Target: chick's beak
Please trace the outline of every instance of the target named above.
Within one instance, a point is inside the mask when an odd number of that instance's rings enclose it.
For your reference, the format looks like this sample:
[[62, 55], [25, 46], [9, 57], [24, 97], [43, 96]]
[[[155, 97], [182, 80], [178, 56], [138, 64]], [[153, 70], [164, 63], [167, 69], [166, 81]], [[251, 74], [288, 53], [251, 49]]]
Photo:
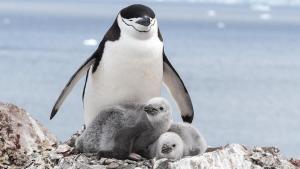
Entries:
[[163, 154], [167, 154], [171, 152], [172, 151], [172, 147], [166, 144], [163, 144], [161, 151]]
[[149, 106], [145, 106], [144, 109], [145, 112], [151, 115], [155, 115], [158, 110], [151, 105], [147, 105]]

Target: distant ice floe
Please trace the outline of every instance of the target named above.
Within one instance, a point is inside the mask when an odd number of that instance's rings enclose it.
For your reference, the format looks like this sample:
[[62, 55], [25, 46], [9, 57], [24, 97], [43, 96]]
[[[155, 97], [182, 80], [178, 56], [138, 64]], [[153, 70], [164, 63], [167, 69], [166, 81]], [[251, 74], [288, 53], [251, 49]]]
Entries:
[[[196, 3], [208, 3], [225, 4], [229, 5], [242, 4], [252, 4], [254, 5], [258, 3], [273, 5], [279, 6], [281, 5], [285, 5], [296, 6], [300, 5], [300, 0], [155, 0], [158, 2], [179, 2]], [[261, 6], [257, 8], [261, 8], [259, 10], [263, 9], [261, 7], [263, 6]], [[263, 7], [264, 8], [263, 10], [267, 9], [264, 7]], [[153, 0], [149, 0], [147, 1], [151, 1]]]
[[252, 10], [255, 11], [259, 12], [260, 13], [259, 18], [262, 20], [268, 20], [272, 19], [271, 10], [271, 6], [266, 4], [252, 4], [251, 7]]
[[251, 9], [255, 11], [264, 12], [270, 12], [271, 11], [271, 7], [269, 5], [263, 4], [253, 4], [252, 6], [251, 4]]
[[216, 16], [216, 11], [214, 10], [208, 10], [207, 13], [208, 16], [212, 17]]
[[260, 14], [260, 19], [263, 20], [268, 20], [272, 19], [272, 15], [269, 13], [264, 13]]
[[98, 45], [98, 41], [94, 39], [87, 39], [83, 41], [83, 44], [87, 46], [94, 46]]
[[230, 5], [239, 4], [242, 2], [239, 0], [220, 0], [222, 1], [217, 0], [214, 2], [227, 4]]
[[223, 22], [219, 22], [218, 21], [217, 26], [219, 29], [224, 29], [226, 26], [227, 25]]
[[6, 25], [10, 24], [11, 22], [12, 21], [8, 18], [4, 18], [3, 20], [3, 24]]

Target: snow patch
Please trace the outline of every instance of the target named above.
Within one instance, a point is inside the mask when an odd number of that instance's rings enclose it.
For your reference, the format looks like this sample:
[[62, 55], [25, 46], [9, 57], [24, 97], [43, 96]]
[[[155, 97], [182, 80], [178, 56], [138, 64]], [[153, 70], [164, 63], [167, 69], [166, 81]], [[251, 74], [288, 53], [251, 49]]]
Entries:
[[217, 26], [219, 29], [224, 29], [226, 26], [227, 25], [223, 22], [219, 22], [218, 21]]
[[10, 24], [11, 22], [12, 21], [8, 18], [4, 18], [3, 20], [3, 24], [6, 25]]
[[[176, 3], [180, 2], [193, 3], [208, 3], [223, 4], [230, 5], [245, 4], [256, 5], [254, 4], [261, 3], [266, 4], [274, 6], [299, 6], [300, 4], [300, 0], [156, 0], [154, 1], [161, 2], [171, 2]], [[149, 1], [151, 0], [147, 0]]]
[[262, 12], [270, 12], [271, 11], [271, 7], [269, 5], [263, 4], [253, 4], [251, 7], [252, 10]]
[[268, 13], [264, 13], [260, 15], [260, 19], [263, 20], [268, 20], [272, 19], [272, 15]]
[[208, 16], [212, 17], [216, 16], [216, 11], [214, 10], [208, 10], [207, 13]]
[[96, 46], [98, 43], [98, 41], [94, 39], [87, 39], [83, 41], [83, 44], [86, 46]]

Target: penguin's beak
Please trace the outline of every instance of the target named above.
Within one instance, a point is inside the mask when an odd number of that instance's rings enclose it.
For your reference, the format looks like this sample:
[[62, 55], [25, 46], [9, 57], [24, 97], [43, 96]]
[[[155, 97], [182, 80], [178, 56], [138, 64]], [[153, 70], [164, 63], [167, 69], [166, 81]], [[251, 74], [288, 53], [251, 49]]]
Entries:
[[143, 16], [142, 18], [136, 21], [136, 23], [147, 27], [150, 25], [151, 21], [150, 17], [148, 16]]
[[144, 107], [144, 110], [147, 114], [154, 115], [159, 111], [151, 105], [148, 105]]
[[161, 151], [163, 154], [167, 154], [171, 152], [172, 151], [172, 147], [166, 144], [163, 144]]

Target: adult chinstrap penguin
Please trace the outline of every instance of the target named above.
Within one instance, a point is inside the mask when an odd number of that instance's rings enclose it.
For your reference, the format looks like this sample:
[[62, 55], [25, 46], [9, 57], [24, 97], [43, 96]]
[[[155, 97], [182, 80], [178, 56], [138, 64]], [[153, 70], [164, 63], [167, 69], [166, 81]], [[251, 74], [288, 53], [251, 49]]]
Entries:
[[164, 51], [163, 43], [163, 39], [159, 29], [157, 19], [153, 10], [146, 6], [139, 4], [135, 4], [122, 9], [117, 16], [113, 24], [104, 36], [97, 49], [92, 55], [75, 73], [71, 78], [61, 93], [52, 110], [50, 118], [51, 120], [57, 112], [66, 98], [80, 78], [86, 75], [86, 79], [83, 92], [84, 114], [85, 124], [88, 126], [97, 115], [102, 110], [106, 107], [131, 102], [140, 103], [144, 103], [151, 98], [160, 96], [162, 83], [164, 82], [175, 100], [181, 112], [182, 119], [187, 122], [191, 123], [193, 119], [194, 113], [192, 103], [186, 87], [178, 74], [168, 59]]

